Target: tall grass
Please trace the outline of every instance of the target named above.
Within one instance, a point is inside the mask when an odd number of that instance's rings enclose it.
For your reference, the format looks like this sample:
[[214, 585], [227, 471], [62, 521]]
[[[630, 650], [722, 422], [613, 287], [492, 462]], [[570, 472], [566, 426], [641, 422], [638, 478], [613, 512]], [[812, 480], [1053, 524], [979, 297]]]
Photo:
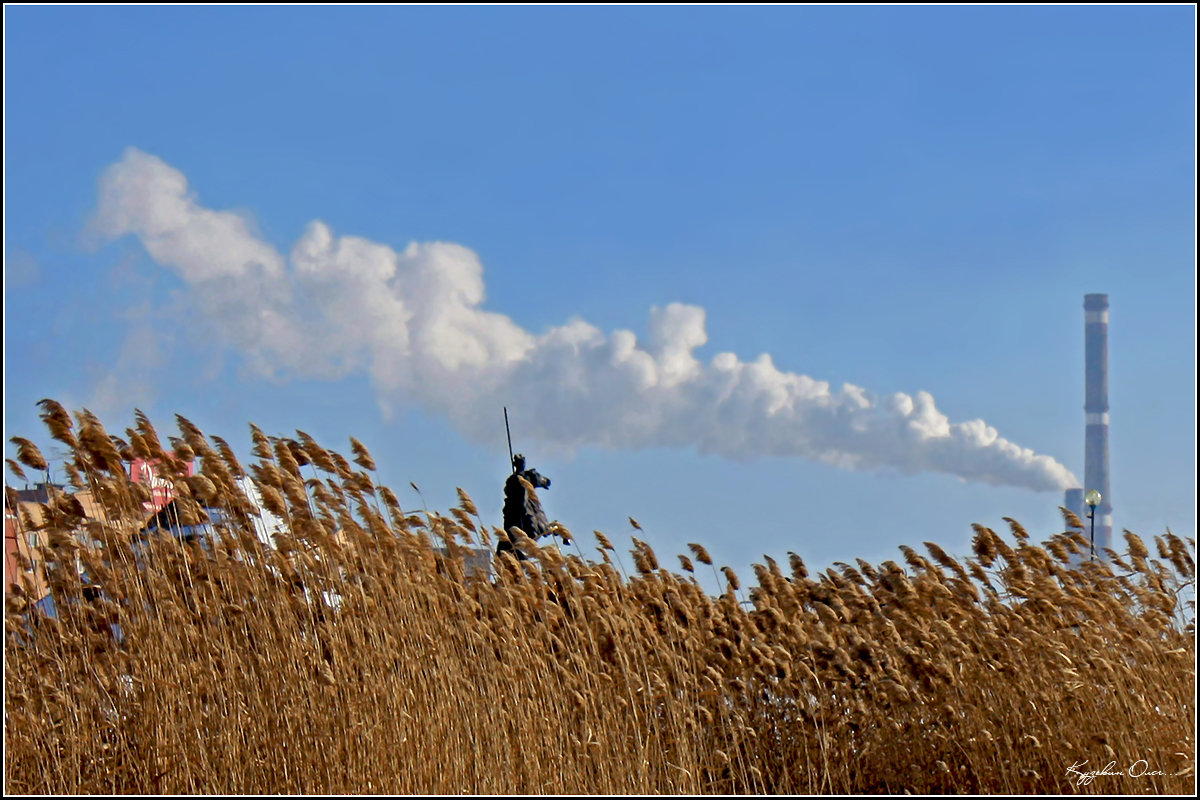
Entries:
[[[726, 567], [727, 592], [710, 597], [695, 579], [686, 555], [679, 575], [663, 568], [649, 545], [636, 539], [628, 577], [602, 533], [596, 561], [523, 542], [529, 561], [498, 560], [494, 581], [463, 570], [462, 548], [492, 545], [494, 536], [464, 492], [449, 514], [410, 515], [371, 477], [371, 455], [356, 439], [350, 461], [299, 432], [295, 441], [252, 431], [254, 462], [243, 468], [228, 445], [181, 418], [169, 450], [141, 413], [122, 440], [84, 411], [71, 418], [47, 400], [44, 419], [69, 453], [68, 473], [75, 488], [92, 490], [105, 519], [85, 519], [65, 495], [45, 506], [48, 575], [60, 614], [54, 621], [29, 613], [29, 597], [18, 590], [7, 602], [5, 660], [5, 790], [24, 793], [901, 793], [1187, 793], [1195, 781], [1195, 627], [1176, 595], [1194, 576], [1195, 543], [1169, 534], [1154, 539], [1156, 554], [1127, 532], [1128, 553], [1072, 567], [1087, 544], [1077, 532], [1057, 534], [1039, 546], [1013, 521], [1010, 540], [977, 525], [972, 558], [954, 558], [927, 542], [927, 556], [903, 546], [903, 562], [841, 564], [812, 575], [798, 556], [756, 567], [748, 603], [738, 602], [737, 577]], [[161, 534], [140, 537], [145, 492], [126, 478], [123, 459], [138, 454], [175, 466], [173, 454], [200, 460], [194, 477], [173, 466], [181, 517], [198, 518], [204, 505], [228, 516], [208, 549]], [[255, 477], [266, 506], [288, 522], [267, 548], [253, 531], [252, 506], [235, 482], [245, 469]], [[18, 456], [27, 465], [41, 457], [30, 443]], [[1106, 769], [1112, 773], [1085, 783], [1078, 773]], [[702, 545], [692, 545], [697, 562], [713, 565]]]

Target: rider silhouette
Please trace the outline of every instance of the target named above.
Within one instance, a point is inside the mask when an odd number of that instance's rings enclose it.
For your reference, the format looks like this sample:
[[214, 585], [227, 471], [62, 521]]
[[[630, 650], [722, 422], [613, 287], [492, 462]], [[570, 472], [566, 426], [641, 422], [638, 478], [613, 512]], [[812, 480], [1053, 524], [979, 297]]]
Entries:
[[532, 468], [526, 469], [524, 455], [518, 454], [513, 457], [513, 471], [506, 481], [504, 490], [503, 527], [509, 538], [501, 537], [496, 554], [511, 551], [521, 560], [527, 557], [512, 544], [516, 537], [513, 528], [518, 528], [532, 539], [536, 540], [551, 533], [550, 524], [534, 491], [526, 491], [521, 481], [522, 477], [535, 489], [550, 487], [551, 481]]

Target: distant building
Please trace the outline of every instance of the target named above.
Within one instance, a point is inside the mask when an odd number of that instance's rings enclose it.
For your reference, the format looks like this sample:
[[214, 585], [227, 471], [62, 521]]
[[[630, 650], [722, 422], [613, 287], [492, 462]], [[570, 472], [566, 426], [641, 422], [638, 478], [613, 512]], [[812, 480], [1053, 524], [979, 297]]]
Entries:
[[[470, 548], [462, 547], [464, 572], [468, 575], [480, 574], [489, 580], [493, 575], [493, 558], [491, 550], [487, 548]], [[445, 547], [435, 547], [434, 551], [436, 558], [444, 558], [448, 555]]]
[[40, 483], [35, 483], [32, 488], [27, 484], [25, 488], [16, 490], [17, 496], [21, 502], [36, 503], [45, 503], [49, 502], [52, 491], [65, 492], [65, 487], [60, 484], [42, 482]]
[[[19, 582], [27, 591], [31, 604], [47, 615], [56, 616], [56, 610], [47, 579], [45, 553], [50, 532], [44, 526], [47, 509], [56, 499], [68, 494], [81, 506], [87, 521], [106, 520], [106, 514], [89, 490], [69, 492], [67, 487], [51, 484], [38, 484], [15, 491], [17, 506], [10, 509], [8, 501], [14, 493], [6, 494], [5, 517], [5, 591], [6, 597]], [[155, 463], [140, 458], [130, 465], [130, 481], [149, 486], [152, 498], [144, 504], [146, 515], [141, 531], [143, 544], [147, 535], [161, 531], [185, 542], [195, 542], [208, 549], [217, 533], [217, 528], [228, 519], [220, 508], [196, 507], [190, 513], [182, 509], [176, 498], [171, 479], [160, 475]], [[265, 547], [275, 549], [275, 535], [287, 532], [287, 522], [264, 507], [260, 491], [249, 477], [242, 477], [237, 484], [250, 502], [255, 535]], [[462, 547], [465, 573], [490, 579], [494, 575], [491, 549]], [[73, 532], [82, 547], [98, 547], [82, 526]], [[325, 603], [335, 610], [341, 605], [341, 596], [325, 591]], [[343, 547], [354, 547], [340, 528], [332, 538]], [[446, 548], [434, 548], [438, 560], [446, 558]], [[193, 465], [187, 464], [186, 475], [196, 474]], [[143, 545], [135, 545], [135, 551], [140, 551]]]
[[[40, 483], [33, 486], [15, 490], [18, 500], [16, 507], [9, 507], [6, 495], [5, 514], [5, 595], [10, 594], [14, 585], [25, 575], [26, 583], [32, 594], [31, 600], [38, 601], [47, 596], [48, 590], [45, 575], [43, 550], [47, 545], [47, 532], [43, 527], [45, 520], [45, 505], [49, 503], [53, 494], [66, 494], [64, 487], [54, 484]], [[90, 489], [71, 494], [82, 508], [86, 519], [101, 520], [106, 518], [102, 508], [95, 500]], [[80, 530], [76, 535], [82, 543], [83, 534]], [[30, 565], [28, 569], [22, 567], [21, 560]]]
[[211, 508], [202, 508], [198, 510], [198, 519], [193, 520], [184, 518], [179, 509], [175, 500], [171, 500], [157, 511], [146, 523], [142, 530], [143, 534], [158, 531], [166, 532], [181, 540], [206, 544], [210, 542], [215, 534], [214, 524], [224, 522], [225, 516], [220, 510]]
[[[44, 572], [40, 567], [39, 536], [37, 531], [28, 531], [19, 518], [19, 510], [5, 506], [5, 555], [4, 570], [5, 596], [7, 597], [23, 575], [26, 576], [26, 589], [31, 592], [35, 601], [48, 593]], [[22, 567], [21, 560], [30, 565], [29, 569]]]

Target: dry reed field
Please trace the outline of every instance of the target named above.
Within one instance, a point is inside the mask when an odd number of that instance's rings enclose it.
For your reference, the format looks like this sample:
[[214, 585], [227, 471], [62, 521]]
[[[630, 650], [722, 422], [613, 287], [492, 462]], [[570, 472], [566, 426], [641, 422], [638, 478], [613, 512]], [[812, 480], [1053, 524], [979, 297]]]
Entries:
[[[1037, 545], [1015, 520], [1004, 536], [977, 525], [971, 557], [953, 558], [935, 544], [901, 548], [901, 562], [839, 564], [815, 574], [793, 553], [784, 566], [767, 557], [748, 588], [696, 543], [671, 572], [643, 540], [624, 558], [601, 532], [594, 559], [521, 540], [529, 560], [499, 559], [492, 578], [464, 569], [463, 548], [494, 545], [500, 531], [484, 523], [467, 494], [449, 513], [410, 514], [375, 478], [371, 454], [353, 438], [349, 460], [298, 431], [295, 438], [269, 437], [251, 425], [254, 463], [242, 466], [229, 445], [177, 416], [178, 433], [164, 444], [144, 414], [118, 438], [93, 415], [42, 401], [43, 420], [69, 454], [63, 467], [74, 490], [90, 490], [103, 518], [89, 518], [71, 493], [56, 495], [22, 526], [42, 526], [56, 620], [31, 612], [29, 581], [7, 598], [5, 624], [5, 791], [18, 793], [391, 794], [433, 793], [674, 794], [713, 793], [1190, 793], [1195, 787], [1195, 616], [1178, 595], [1194, 578], [1195, 542], [1167, 533], [1150, 546], [1126, 532], [1127, 552], [1091, 562], [1073, 514], [1064, 531]], [[174, 469], [177, 514], [185, 525], [218, 508], [225, 518], [207, 546], [155, 532], [144, 537], [146, 489], [129, 481], [126, 462], [137, 455]], [[252, 475], [266, 507], [288, 524], [268, 548], [255, 533], [252, 505], [237, 483]], [[14, 474], [47, 469], [35, 445], [19, 438]], [[711, 597], [694, 578], [694, 569], [723, 571], [724, 594]], [[189, 477], [179, 465], [195, 458], [198, 470]]]

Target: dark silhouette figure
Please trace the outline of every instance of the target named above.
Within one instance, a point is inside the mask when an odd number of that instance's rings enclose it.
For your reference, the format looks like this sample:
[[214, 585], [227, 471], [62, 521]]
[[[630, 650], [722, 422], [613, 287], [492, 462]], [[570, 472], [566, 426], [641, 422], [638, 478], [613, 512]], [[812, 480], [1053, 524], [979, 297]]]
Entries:
[[513, 472], [506, 481], [504, 490], [503, 523], [504, 531], [509, 538], [501, 537], [496, 553], [511, 552], [520, 560], [527, 558], [513, 543], [515, 536], [511, 529], [518, 528], [532, 539], [536, 540], [550, 533], [550, 524], [535, 493], [527, 491], [521, 482], [522, 477], [535, 489], [550, 488], [551, 481], [533, 469], [526, 469], [524, 455], [518, 454], [513, 457]]

